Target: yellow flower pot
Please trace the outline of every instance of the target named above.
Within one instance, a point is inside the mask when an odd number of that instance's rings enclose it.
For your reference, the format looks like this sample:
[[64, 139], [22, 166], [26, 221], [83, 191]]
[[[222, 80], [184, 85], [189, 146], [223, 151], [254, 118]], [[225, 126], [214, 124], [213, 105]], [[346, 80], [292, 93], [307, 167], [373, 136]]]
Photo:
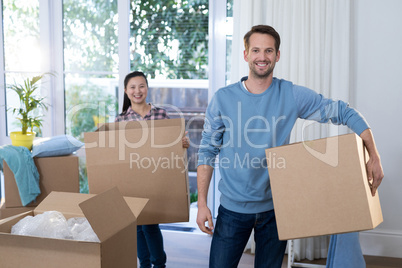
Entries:
[[22, 134], [21, 130], [16, 132], [11, 132], [10, 135], [11, 141], [13, 146], [23, 146], [31, 150], [34, 138], [35, 138], [36, 133], [34, 132], [27, 132], [27, 134]]

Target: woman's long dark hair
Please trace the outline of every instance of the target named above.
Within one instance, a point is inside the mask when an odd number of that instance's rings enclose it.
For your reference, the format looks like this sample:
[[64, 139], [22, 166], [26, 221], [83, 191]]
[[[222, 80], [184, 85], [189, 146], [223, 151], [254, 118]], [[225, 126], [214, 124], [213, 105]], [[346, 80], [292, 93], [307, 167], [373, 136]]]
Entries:
[[[126, 75], [125, 79], [124, 80], [124, 89], [126, 89], [128, 84], [129, 80], [134, 77], [141, 76], [145, 79], [148, 88], [148, 82], [146, 77], [144, 73], [139, 71], [135, 71]], [[130, 106], [131, 106], [131, 102], [126, 93], [124, 91], [124, 98], [123, 103], [122, 114], [125, 114]]]

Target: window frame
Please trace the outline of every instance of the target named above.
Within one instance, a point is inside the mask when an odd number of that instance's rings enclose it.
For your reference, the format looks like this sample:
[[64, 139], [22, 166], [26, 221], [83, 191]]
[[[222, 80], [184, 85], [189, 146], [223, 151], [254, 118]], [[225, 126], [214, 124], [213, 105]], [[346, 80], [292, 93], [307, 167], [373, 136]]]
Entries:
[[11, 142], [9, 137], [7, 137], [7, 126], [6, 107], [6, 98], [5, 77], [4, 54], [4, 40], [3, 35], [4, 37], [3, 24], [3, 2], [1, 1], [0, 24], [0, 64], [0, 71], [2, 75], [0, 75], [0, 85], [2, 85], [3, 90], [1, 90], [0, 95], [0, 145], [6, 144], [10, 144]]

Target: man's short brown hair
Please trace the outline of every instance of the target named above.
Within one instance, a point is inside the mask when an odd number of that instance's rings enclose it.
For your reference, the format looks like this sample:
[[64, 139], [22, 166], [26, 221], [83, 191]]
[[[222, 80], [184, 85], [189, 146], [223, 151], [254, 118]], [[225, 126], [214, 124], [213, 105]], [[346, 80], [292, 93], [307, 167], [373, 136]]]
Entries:
[[244, 42], [245, 50], [248, 51], [249, 49], [249, 42], [250, 36], [254, 33], [258, 33], [271, 35], [275, 40], [275, 43], [276, 53], [278, 53], [280, 45], [280, 37], [279, 35], [273, 27], [266, 25], [255, 25], [257, 26], [253, 26], [250, 31], [246, 33], [243, 40], [244, 40]]

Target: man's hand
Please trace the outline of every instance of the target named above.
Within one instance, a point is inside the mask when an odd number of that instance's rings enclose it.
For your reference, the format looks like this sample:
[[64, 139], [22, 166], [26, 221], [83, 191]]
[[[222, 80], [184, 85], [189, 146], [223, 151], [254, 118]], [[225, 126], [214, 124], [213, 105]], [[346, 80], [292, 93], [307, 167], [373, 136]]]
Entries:
[[369, 183], [371, 188], [371, 192], [372, 196], [375, 196], [376, 191], [383, 179], [384, 175], [379, 154], [374, 141], [373, 135], [370, 129], [365, 129], [360, 135], [369, 154], [369, 160], [366, 165], [367, 171], [367, 175]]
[[[208, 190], [213, 171], [213, 167], [208, 165], [199, 165], [197, 168], [197, 177], [198, 199], [198, 208], [197, 219], [196, 221], [201, 231], [208, 234], [212, 234], [213, 228], [214, 228], [212, 218], [211, 212], [207, 205], [207, 200]], [[205, 225], [205, 222], [208, 222], [208, 226]]]
[[376, 191], [379, 186], [381, 183], [384, 176], [384, 175], [381, 163], [379, 156], [370, 156], [370, 158], [366, 165], [367, 169], [367, 174], [369, 182], [371, 188], [371, 192], [372, 196], [375, 196]]
[[[201, 231], [208, 234], [212, 235], [214, 226], [213, 227], [213, 222], [211, 213], [210, 209], [206, 206], [200, 206], [202, 207], [198, 207], [197, 219], [196, 221]], [[205, 222], [208, 222], [208, 226], [205, 225]]]

